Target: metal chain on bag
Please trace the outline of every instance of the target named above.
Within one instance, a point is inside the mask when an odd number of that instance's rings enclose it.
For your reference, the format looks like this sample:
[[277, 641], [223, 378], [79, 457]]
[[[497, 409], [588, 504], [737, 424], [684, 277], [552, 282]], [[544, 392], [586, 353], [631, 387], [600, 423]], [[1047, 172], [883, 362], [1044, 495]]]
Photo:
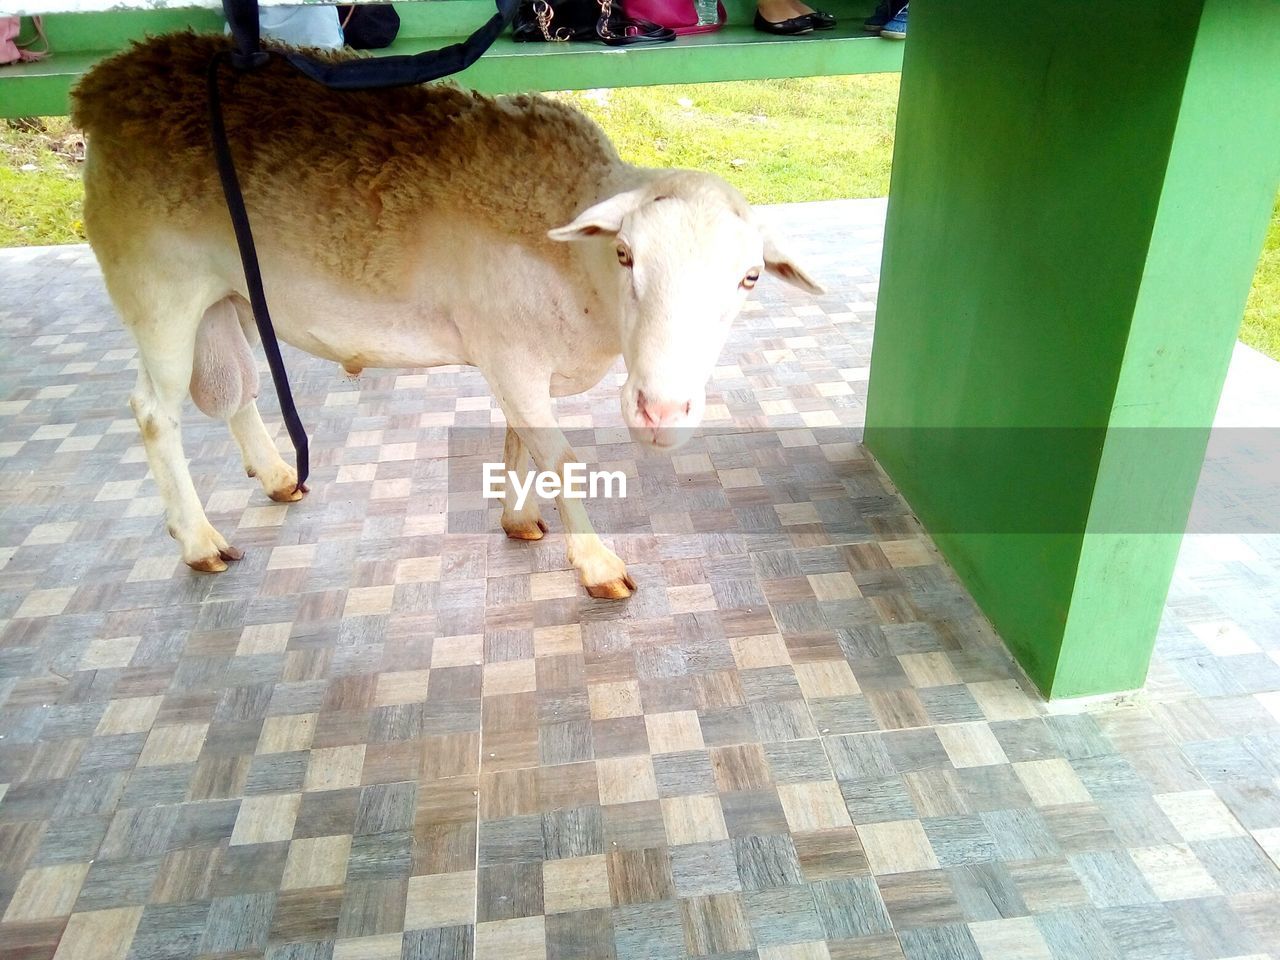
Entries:
[[597, 33], [603, 39], [610, 39], [615, 37], [609, 25], [609, 21], [612, 14], [613, 0], [597, 0], [601, 11], [601, 15], [597, 25]]
[[550, 28], [555, 13], [548, 0], [535, 0], [532, 6], [538, 26], [546, 42], [565, 42], [571, 39], [572, 31], [564, 27], [557, 28], [553, 35]]

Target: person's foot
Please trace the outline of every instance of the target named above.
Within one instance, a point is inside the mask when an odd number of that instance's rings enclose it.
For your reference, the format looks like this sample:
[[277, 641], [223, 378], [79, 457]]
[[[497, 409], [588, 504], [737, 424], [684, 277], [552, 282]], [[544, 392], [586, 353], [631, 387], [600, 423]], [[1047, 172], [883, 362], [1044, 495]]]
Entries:
[[884, 26], [880, 33], [880, 37], [897, 40], [904, 40], [907, 36], [908, 3]]
[[766, 19], [758, 10], [753, 21], [754, 28], [759, 31], [775, 35], [792, 36], [810, 33], [815, 29], [813, 22], [809, 16], [805, 15], [775, 22]]
[[837, 24], [837, 20], [835, 16], [827, 12], [815, 9], [809, 15], [813, 23], [814, 29], [821, 30], [833, 29]]
[[821, 30], [834, 28], [838, 23], [835, 16], [827, 12], [813, 9], [801, 0], [758, 0], [758, 11], [763, 19], [771, 23], [777, 23], [809, 16], [813, 28]]
[[880, 0], [875, 12], [863, 22], [863, 28], [866, 32], [879, 34], [883, 29], [896, 15], [903, 4], [901, 0]]
[[753, 25], [759, 31], [779, 35], [791, 36], [811, 32], [815, 25], [811, 17], [812, 9], [797, 0], [758, 0], [758, 6]]

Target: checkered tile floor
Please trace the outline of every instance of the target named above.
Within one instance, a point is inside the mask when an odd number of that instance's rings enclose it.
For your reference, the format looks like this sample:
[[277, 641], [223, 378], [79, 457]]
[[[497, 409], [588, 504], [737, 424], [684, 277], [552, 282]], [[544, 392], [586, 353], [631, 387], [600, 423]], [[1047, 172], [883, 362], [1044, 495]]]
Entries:
[[[1280, 956], [1280, 548], [1275, 536], [1194, 541], [1176, 582], [1148, 690], [1133, 698], [1054, 711], [1028, 692], [973, 604], [859, 448], [883, 203], [860, 201], [775, 211], [831, 293], [815, 302], [768, 284], [739, 324], [712, 382], [711, 424], [743, 429], [686, 464], [698, 493], [652, 506], [650, 529], [613, 537], [641, 589], [627, 604], [592, 602], [575, 586], [557, 529], [541, 544], [509, 543], [492, 523], [465, 534], [451, 524], [447, 428], [499, 422], [482, 380], [471, 370], [369, 372], [352, 382], [333, 366], [294, 355], [291, 370], [315, 450], [312, 495], [299, 505], [274, 505], [245, 477], [226, 429], [191, 413], [185, 442], [211, 518], [248, 556], [223, 576], [194, 575], [178, 563], [126, 404], [135, 360], [85, 248], [0, 253], [0, 737], [0, 956], [14, 960], [358, 960], [656, 960], [689, 956], [765, 960], [1168, 960]], [[580, 434], [617, 427], [616, 392], [608, 385], [560, 405], [567, 426]]]

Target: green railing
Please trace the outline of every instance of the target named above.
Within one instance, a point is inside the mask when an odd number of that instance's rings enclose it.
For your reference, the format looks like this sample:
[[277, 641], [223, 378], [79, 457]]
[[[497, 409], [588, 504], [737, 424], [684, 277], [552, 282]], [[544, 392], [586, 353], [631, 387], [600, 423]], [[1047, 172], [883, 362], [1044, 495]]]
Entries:
[[[672, 43], [615, 48], [579, 43], [553, 44], [517, 43], [504, 35], [479, 62], [456, 78], [459, 83], [488, 92], [571, 89], [900, 71], [903, 45], [865, 35], [860, 23], [874, 5], [870, 0], [837, 0], [823, 5], [841, 18], [838, 28], [799, 38], [776, 38], [751, 29], [752, 0], [728, 0], [729, 24], [717, 33], [680, 38]], [[68, 110], [67, 93], [77, 78], [96, 61], [126, 46], [130, 40], [178, 29], [221, 31], [223, 21], [218, 10], [195, 7], [141, 8], [82, 13], [51, 13], [44, 18], [54, 55], [43, 61], [0, 68], [0, 116], [62, 115]], [[384, 53], [412, 53], [444, 45], [466, 35], [493, 13], [490, 0], [432, 0], [397, 4], [402, 20], [401, 36]]]

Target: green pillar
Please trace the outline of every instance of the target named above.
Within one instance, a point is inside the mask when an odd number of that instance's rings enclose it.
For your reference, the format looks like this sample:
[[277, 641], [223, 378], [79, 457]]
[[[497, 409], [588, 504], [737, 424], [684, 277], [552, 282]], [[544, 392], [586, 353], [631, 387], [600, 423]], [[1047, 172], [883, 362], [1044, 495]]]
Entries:
[[1280, 3], [1275, 0], [1141, 0], [1103, 5], [1085, 0], [1027, 0], [1011, 6], [915, 0], [906, 50], [868, 403], [866, 440], [1028, 674], [1051, 697], [1135, 689], [1143, 681], [1213, 417], [1280, 175]]

